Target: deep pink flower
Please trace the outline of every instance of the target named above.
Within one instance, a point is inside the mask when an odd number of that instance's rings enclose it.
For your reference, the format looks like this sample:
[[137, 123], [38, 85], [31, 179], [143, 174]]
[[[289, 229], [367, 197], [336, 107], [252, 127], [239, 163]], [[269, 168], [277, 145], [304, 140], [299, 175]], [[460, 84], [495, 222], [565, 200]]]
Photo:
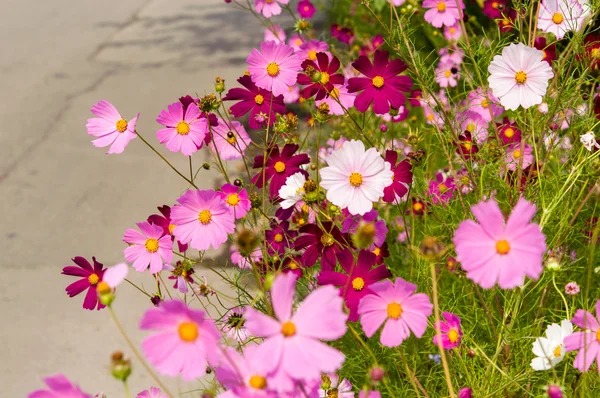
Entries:
[[208, 250], [211, 246], [216, 249], [227, 240], [229, 234], [233, 233], [235, 229], [234, 217], [232, 212], [217, 193], [212, 190], [188, 190], [176, 200], [181, 206], [174, 206], [171, 210], [171, 217], [173, 222], [176, 226], [173, 232], [174, 236], [183, 243], [188, 244], [198, 250]]
[[435, 179], [432, 179], [429, 184], [429, 195], [431, 196], [431, 200], [433, 204], [439, 204], [446, 203], [452, 198], [453, 192], [456, 188], [453, 176], [447, 176], [443, 173], [439, 172], [436, 175]]
[[521, 140], [521, 132], [517, 127], [516, 123], [512, 122], [507, 118], [505, 117], [502, 123], [497, 123], [498, 130], [499, 134], [501, 140], [504, 145], [515, 143], [519, 143]]
[[298, 71], [301, 69], [301, 61], [292, 48], [283, 43], [277, 43], [273, 41], [266, 41], [261, 43], [259, 51], [254, 48], [247, 58], [248, 70], [254, 83], [259, 87], [270, 91], [275, 95], [282, 95], [288, 91], [290, 86], [295, 84]]
[[359, 303], [363, 297], [374, 292], [369, 288], [375, 283], [391, 276], [385, 265], [382, 265], [372, 268], [376, 263], [376, 258], [375, 254], [365, 250], [359, 252], [356, 263], [353, 256], [350, 251], [344, 251], [338, 257], [340, 265], [345, 273], [324, 270], [320, 272], [317, 278], [317, 283], [321, 285], [333, 285], [341, 287], [339, 291], [350, 311], [349, 321], [357, 321], [359, 317], [358, 311]]
[[293, 241], [299, 233], [289, 229], [289, 221], [283, 221], [279, 224], [272, 222], [271, 225], [271, 229], [265, 231], [265, 237], [269, 254], [272, 255], [277, 254], [281, 257], [285, 255], [286, 250], [293, 246]]
[[[147, 220], [149, 223], [160, 226], [163, 230], [163, 234], [171, 237], [172, 241], [174, 241], [173, 231], [176, 225], [172, 223], [170, 213], [171, 215], [171, 209], [168, 205], [164, 205], [157, 208], [162, 215], [154, 214], [149, 216]], [[178, 248], [181, 253], [185, 252], [188, 248], [188, 244], [183, 244], [178, 241]]]
[[396, 76], [406, 69], [406, 65], [399, 59], [389, 60], [389, 55], [386, 51], [376, 50], [374, 57], [374, 64], [365, 56], [360, 56], [357, 60], [352, 63], [353, 67], [367, 77], [355, 77], [348, 80], [348, 92], [352, 93], [362, 91], [356, 98], [354, 105], [361, 112], [365, 112], [373, 102], [373, 111], [377, 114], [384, 114], [390, 112], [390, 106], [397, 109], [404, 105], [406, 100], [405, 93], [410, 92], [412, 85], [412, 81], [410, 77], [406, 76]]
[[159, 226], [147, 222], [136, 223], [141, 232], [134, 229], [127, 229], [122, 240], [130, 245], [124, 251], [125, 257], [128, 262], [132, 263], [133, 268], [140, 272], [145, 271], [150, 265], [150, 273], [154, 274], [161, 271], [164, 263], [170, 263], [172, 259], [173, 254], [172, 250], [173, 246], [173, 241], [170, 236], [164, 234], [163, 229]]
[[250, 209], [251, 205], [248, 195], [247, 191], [243, 188], [239, 188], [234, 185], [230, 184], [225, 184], [221, 187], [221, 191], [217, 191], [217, 195], [223, 200], [232, 212], [235, 217], [235, 219], [239, 219], [245, 216]]
[[309, 381], [320, 379], [321, 373], [335, 372], [340, 368], [345, 359], [342, 353], [319, 340], [332, 341], [341, 338], [346, 332], [347, 315], [343, 311], [343, 302], [334, 286], [326, 286], [315, 289], [300, 304], [296, 312], [292, 314], [296, 280], [296, 276], [291, 273], [279, 275], [275, 280], [271, 289], [271, 298], [275, 319], [249, 307], [245, 312], [247, 329], [255, 336], [266, 338], [258, 348], [256, 354], [263, 362], [266, 372], [279, 372], [294, 380]]
[[360, 302], [358, 309], [361, 324], [364, 332], [367, 337], [373, 336], [380, 326], [385, 323], [380, 336], [380, 343], [387, 347], [399, 346], [404, 340], [410, 336], [410, 330], [418, 338], [422, 337], [427, 327], [427, 317], [431, 315], [433, 307], [427, 295], [423, 293], [414, 294], [417, 288], [415, 284], [410, 283], [401, 278], [396, 278], [395, 282], [385, 280], [372, 285], [371, 289], [372, 293], [365, 296]]
[[211, 149], [223, 160], [229, 160], [242, 159], [245, 150], [251, 141], [247, 133], [242, 124], [236, 121], [225, 121], [219, 118], [218, 121], [218, 125], [212, 128], [212, 139], [210, 145]]
[[310, 0], [301, 0], [298, 4], [297, 9], [302, 19], [303, 18], [308, 19], [312, 18], [316, 11], [316, 7], [312, 4]]
[[305, 249], [302, 255], [302, 264], [306, 267], [310, 267], [314, 265], [321, 256], [321, 268], [324, 270], [333, 270], [337, 263], [336, 259], [345, 252], [349, 251], [347, 247], [349, 246], [347, 235], [341, 233], [338, 227], [330, 222], [322, 222], [323, 230], [315, 224], [310, 224], [302, 226], [299, 231], [300, 235], [295, 241], [295, 250], [301, 250]]
[[491, 90], [490, 90], [485, 94], [484, 90], [480, 88], [475, 91], [470, 92], [467, 101], [469, 107], [469, 111], [479, 114], [485, 121], [489, 122], [500, 116], [504, 110], [502, 106], [499, 105], [499, 101], [493, 94]]
[[140, 329], [157, 331], [155, 333], [145, 338], [142, 344], [143, 351], [150, 363], [162, 374], [173, 377], [180, 376], [185, 380], [192, 380], [202, 376], [206, 373], [207, 362], [214, 366], [218, 363], [219, 357], [218, 344], [220, 335], [213, 321], [201, 310], [193, 310], [188, 308], [185, 303], [177, 300], [163, 301], [158, 307], [147, 310], [140, 321]]
[[390, 163], [392, 172], [394, 173], [392, 184], [384, 188], [384, 192], [383, 201], [390, 203], [399, 200], [405, 196], [408, 192], [409, 187], [412, 183], [413, 177], [412, 170], [412, 166], [408, 160], [406, 159], [402, 161], [398, 162], [398, 151], [387, 150], [385, 156], [385, 161]]
[[472, 398], [472, 389], [467, 387], [460, 389], [459, 393], [458, 398]]
[[482, 202], [472, 207], [472, 212], [480, 223], [470, 220], [465, 220], [457, 228], [453, 240], [456, 247], [457, 259], [461, 266], [467, 273], [467, 277], [487, 289], [491, 288], [497, 283], [502, 289], [511, 289], [524, 284], [525, 275], [536, 280], [540, 277], [543, 267], [542, 262], [544, 253], [546, 249], [545, 236], [538, 225], [530, 222], [536, 211], [536, 206], [521, 198], [516, 205], [506, 223], [497, 202], [493, 200]]
[[495, 20], [500, 19], [504, 16], [501, 14], [505, 13], [508, 8], [508, 0], [484, 0], [483, 7], [483, 13], [488, 17]]
[[[461, 322], [459, 317], [453, 313], [443, 312], [442, 315], [445, 321], [440, 321], [440, 325], [439, 327], [441, 334], [437, 335], [437, 334], [433, 337], [433, 344], [438, 345], [440, 341], [444, 349], [449, 350], [457, 347], [460, 345], [463, 333], [461, 327]], [[436, 325], [435, 330], [437, 332], [438, 328]]]
[[206, 118], [200, 118], [200, 109], [196, 106], [188, 106], [184, 114], [184, 105], [180, 102], [176, 102], [169, 105], [167, 110], [162, 110], [156, 120], [159, 123], [165, 126], [166, 128], [158, 130], [156, 134], [158, 139], [161, 144], [165, 144], [168, 149], [174, 152], [179, 152], [188, 157], [202, 147], [205, 137], [208, 132], [208, 122]]
[[[571, 321], [571, 322], [585, 331], [576, 332], [568, 336], [564, 339], [565, 351], [568, 352], [579, 350], [573, 364], [574, 367], [582, 372], [586, 372], [595, 360], [600, 368], [600, 326], [596, 317], [586, 310], [578, 309]], [[596, 316], [600, 318], [600, 299], [596, 304]]]
[[105, 147], [111, 145], [107, 154], [118, 154], [123, 152], [128, 143], [136, 137], [135, 127], [139, 114], [129, 121], [123, 119], [114, 106], [109, 101], [101, 100], [91, 108], [91, 112], [98, 117], [88, 119], [86, 127], [88, 135], [99, 137], [91, 142], [96, 147]]
[[471, 134], [469, 131], [465, 131], [465, 132], [459, 135], [457, 141], [454, 143], [457, 148], [456, 153], [466, 160], [472, 159], [472, 156], [479, 152], [479, 148], [476, 143], [475, 143]]
[[264, 156], [260, 155], [255, 157], [253, 168], [260, 168], [257, 174], [252, 178], [252, 182], [258, 188], [262, 188], [265, 183], [270, 181], [269, 187], [270, 199], [277, 198], [280, 188], [285, 184], [286, 178], [298, 172], [308, 177], [308, 173], [304, 170], [300, 168], [301, 165], [310, 163], [310, 159], [306, 153], [295, 155], [293, 154], [298, 150], [299, 146], [295, 144], [286, 144], [282, 149], [280, 154], [279, 148], [276, 144], [267, 151], [267, 162], [264, 161]]
[[28, 395], [28, 398], [91, 398], [91, 395], [82, 392], [79, 387], [71, 382], [62, 374], [58, 374], [51, 377], [47, 377], [43, 379], [45, 383], [49, 388], [49, 390], [38, 390], [33, 392]]
[[[443, 26], [453, 26], [459, 19], [459, 14], [456, 1], [454, 0], [424, 0], [422, 7], [429, 10], [424, 13], [425, 20], [435, 27], [440, 28]], [[464, 4], [459, 0], [460, 7], [464, 10]]]
[[302, 62], [302, 68], [305, 73], [298, 74], [297, 79], [298, 84], [307, 86], [299, 92], [303, 98], [307, 99], [316, 95], [315, 100], [319, 101], [325, 98], [328, 94], [334, 90], [334, 85], [342, 85], [345, 79], [342, 73], [336, 73], [340, 67], [340, 63], [337, 57], [333, 57], [330, 63], [328, 55], [320, 51], [317, 55], [317, 63], [309, 59]]
[[276, 114], [284, 114], [286, 110], [282, 95], [274, 97], [271, 92], [256, 86], [250, 76], [242, 76], [237, 81], [245, 88], [233, 88], [228, 91], [226, 96], [223, 97], [223, 101], [240, 101], [229, 108], [231, 113], [238, 118], [250, 112], [248, 124], [251, 129], [260, 129], [264, 125], [256, 120], [256, 116], [262, 114], [268, 122], [268, 126], [274, 124], [276, 120]]
[[106, 307], [98, 301], [96, 287], [102, 281], [105, 270], [102, 264], [96, 261], [94, 256], [92, 259], [94, 264], [93, 269], [89, 262], [84, 257], [76, 256], [71, 260], [78, 266], [67, 266], [63, 268], [62, 273], [64, 275], [75, 276], [81, 278], [81, 279], [71, 284], [65, 289], [69, 296], [69, 297], [73, 297], [87, 290], [83, 305], [84, 309], [92, 310], [97, 307], [98, 310]]
[[160, 389], [155, 387], [151, 387], [150, 390], [145, 390], [139, 393], [136, 398], [169, 398], [167, 395], [162, 393]]

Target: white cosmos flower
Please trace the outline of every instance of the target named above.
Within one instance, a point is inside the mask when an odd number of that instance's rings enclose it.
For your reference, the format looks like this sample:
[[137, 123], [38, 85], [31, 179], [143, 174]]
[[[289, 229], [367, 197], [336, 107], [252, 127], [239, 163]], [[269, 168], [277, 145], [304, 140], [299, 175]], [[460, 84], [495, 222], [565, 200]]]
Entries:
[[295, 205], [298, 201], [302, 200], [304, 192], [304, 185], [306, 181], [306, 177], [300, 172], [299, 172], [287, 177], [285, 184], [280, 188], [279, 193], [280, 198], [283, 200], [280, 205], [283, 209], [287, 209]]
[[594, 131], [590, 131], [580, 136], [580, 141], [588, 151], [592, 151], [593, 147], [600, 149], [600, 144], [596, 141]]
[[547, 370], [552, 368], [558, 364], [563, 359], [566, 352], [564, 346], [564, 339], [573, 333], [573, 324], [568, 320], [563, 320], [560, 325], [558, 324], [552, 324], [547, 327], [546, 332], [546, 337], [537, 338], [533, 344], [533, 352], [536, 356], [531, 363], [531, 367], [535, 370]]
[[545, 32], [553, 33], [557, 39], [562, 39], [567, 31], [578, 31], [583, 23], [584, 15], [584, 11], [582, 7], [577, 1], [569, 0], [543, 0], [540, 5], [540, 9], [538, 19], [538, 28]]
[[371, 210], [373, 206], [373, 202], [377, 202], [384, 194], [384, 188], [390, 185], [394, 174], [391, 170], [391, 164], [385, 161], [374, 147], [367, 150], [361, 141], [352, 140], [344, 143], [342, 148], [335, 150], [327, 159], [328, 167], [321, 169], [321, 186], [327, 190], [327, 199], [335, 205], [341, 208], [347, 208], [352, 215], [358, 214], [362, 215]]
[[513, 44], [503, 48], [502, 55], [496, 55], [488, 67], [489, 74], [488, 81], [494, 95], [500, 99], [501, 105], [510, 110], [515, 110], [520, 106], [527, 108], [542, 103], [542, 98], [546, 93], [549, 79], [554, 76], [551, 66], [543, 60], [543, 52], [520, 43]]

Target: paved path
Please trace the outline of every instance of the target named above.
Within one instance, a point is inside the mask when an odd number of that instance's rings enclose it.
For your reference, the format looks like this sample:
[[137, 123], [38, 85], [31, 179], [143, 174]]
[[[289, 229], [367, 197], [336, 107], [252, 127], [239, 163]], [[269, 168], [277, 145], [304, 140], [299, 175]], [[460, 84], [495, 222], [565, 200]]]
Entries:
[[[3, 397], [24, 397], [26, 393], [42, 386], [40, 377], [60, 371], [92, 393], [103, 390], [113, 397], [123, 397], [121, 386], [108, 375], [109, 356], [112, 351], [126, 348], [106, 312], [92, 312], [81, 309], [83, 297], [67, 299], [64, 289], [70, 279], [59, 273], [74, 255], [95, 256], [108, 266], [122, 260], [124, 230], [154, 211], [156, 206], [173, 202], [186, 185], [137, 139], [131, 143], [124, 154], [108, 156], [91, 145], [85, 127], [91, 105], [101, 98], [112, 101], [127, 119], [141, 111], [138, 130], [152, 140], [158, 125], [154, 121], [160, 110], [183, 94], [211, 90], [216, 73], [225, 79], [230, 88], [245, 68], [244, 61], [251, 47], [260, 42], [262, 32], [252, 16], [218, 0], [129, 0], [77, 1], [61, 0], [30, 2], [5, 0], [0, 15], [0, 155], [0, 213], [3, 247], [0, 263], [0, 308], [3, 326], [0, 330], [0, 383]], [[135, 330], [140, 314], [148, 306], [144, 297], [127, 288], [121, 291], [116, 310], [129, 330]], [[138, 366], [131, 379], [133, 392], [151, 385], [149, 379]], [[213, 187], [214, 175], [206, 174], [202, 180], [205, 187]], [[168, 156], [177, 166], [186, 167], [185, 158]], [[136, 275], [147, 286], [152, 282], [148, 275]], [[139, 343], [143, 335], [137, 331], [131, 336]], [[203, 161], [203, 153], [196, 156], [198, 165]]]

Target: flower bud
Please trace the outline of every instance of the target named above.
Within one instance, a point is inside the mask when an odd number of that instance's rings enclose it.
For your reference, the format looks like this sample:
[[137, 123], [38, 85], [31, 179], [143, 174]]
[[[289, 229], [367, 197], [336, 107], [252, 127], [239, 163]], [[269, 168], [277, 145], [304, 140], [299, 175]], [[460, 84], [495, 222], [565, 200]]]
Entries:
[[217, 93], [221, 93], [225, 91], [225, 80], [220, 78], [221, 77], [216, 77], [215, 82], [215, 90]]
[[272, 273], [268, 273], [264, 279], [264, 287], [266, 291], [269, 291], [273, 285], [276, 275]]
[[371, 369], [370, 373], [370, 377], [373, 382], [378, 382], [382, 381], [385, 375], [385, 371], [380, 367], [375, 367]]
[[563, 393], [561, 388], [557, 385], [549, 385], [546, 390], [548, 398], [563, 398]]
[[160, 303], [162, 301], [160, 296], [159, 295], [155, 295], [153, 296], [150, 299], [152, 303], [156, 308]]
[[442, 255], [444, 251], [444, 246], [441, 242], [440, 243], [436, 237], [426, 236], [422, 241], [419, 247], [420, 252], [422, 256], [431, 261], [438, 259]]
[[242, 181], [239, 179], [235, 179], [234, 181], [234, 185], [239, 187], [242, 186]]
[[129, 359], [125, 358], [122, 352], [118, 351], [112, 354], [111, 359], [111, 372], [112, 376], [121, 381], [125, 382], [132, 372], [131, 363]]
[[258, 193], [254, 192], [249, 195], [249, 199], [251, 203], [251, 207], [255, 209], [257, 209], [261, 207], [262, 205], [262, 200]]
[[388, 129], [387, 125], [382, 123], [380, 126], [380, 131], [384, 133], [388, 131]]
[[458, 396], [460, 398], [472, 398], [472, 392], [471, 388], [465, 387], [460, 390]]
[[560, 270], [561, 266], [561, 265], [557, 258], [553, 256], [550, 256], [546, 261], [545, 265], [547, 269], [552, 271], [556, 271]]

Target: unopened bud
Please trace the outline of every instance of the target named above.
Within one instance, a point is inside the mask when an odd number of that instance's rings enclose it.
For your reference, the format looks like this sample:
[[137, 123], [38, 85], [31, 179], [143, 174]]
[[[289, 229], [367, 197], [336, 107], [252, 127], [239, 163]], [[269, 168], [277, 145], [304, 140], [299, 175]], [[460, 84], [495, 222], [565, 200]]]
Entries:
[[219, 77], [216, 77], [215, 82], [215, 90], [217, 93], [221, 93], [225, 91], [225, 81]]
[[375, 367], [373, 368], [372, 368], [370, 373], [370, 377], [373, 382], [378, 382], [384, 379], [385, 374], [384, 370], [380, 367]]
[[123, 352], [118, 351], [111, 354], [111, 372], [112, 376], [121, 381], [125, 382], [132, 372], [130, 360], [124, 357]]

